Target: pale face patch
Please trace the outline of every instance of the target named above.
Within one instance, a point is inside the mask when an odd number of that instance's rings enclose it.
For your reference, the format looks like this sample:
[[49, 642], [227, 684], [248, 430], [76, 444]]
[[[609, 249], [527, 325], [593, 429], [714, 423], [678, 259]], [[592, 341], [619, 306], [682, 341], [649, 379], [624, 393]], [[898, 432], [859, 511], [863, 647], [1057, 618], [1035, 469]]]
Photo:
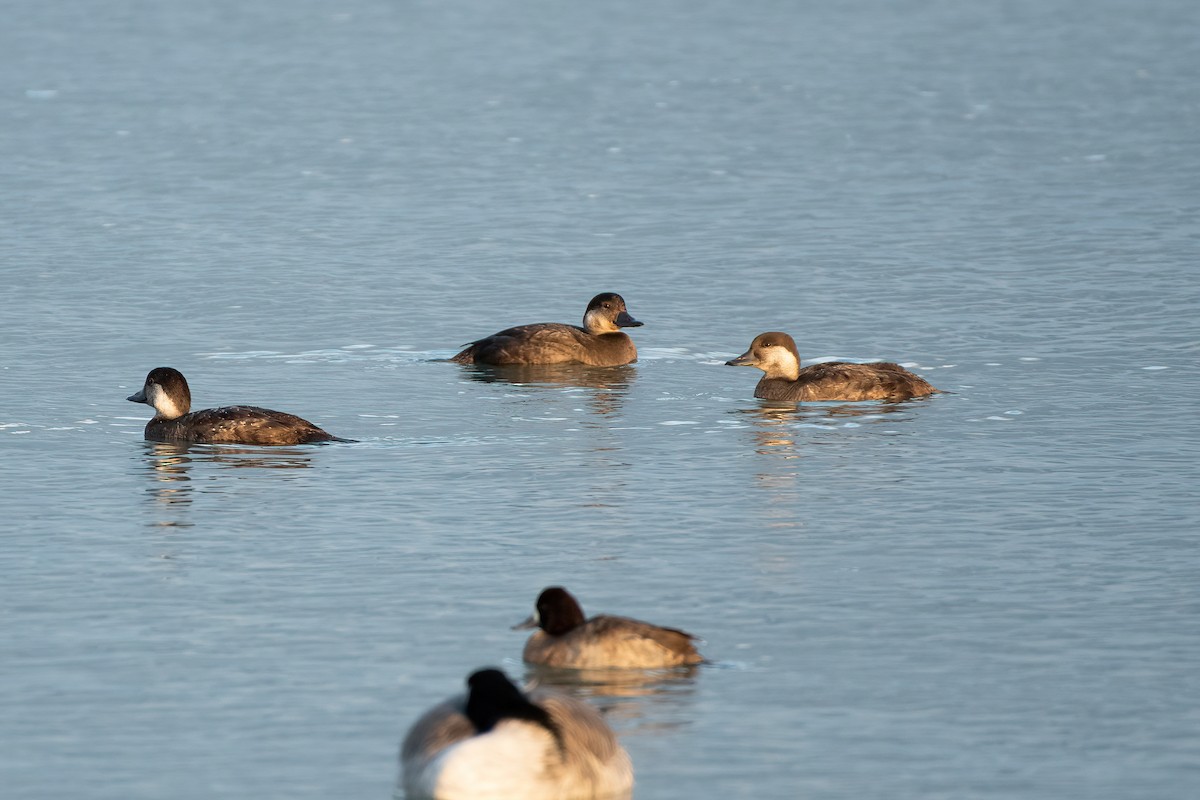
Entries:
[[161, 385], [154, 383], [150, 383], [145, 388], [146, 403], [156, 410], [156, 417], [167, 419], [175, 419], [186, 413], [186, 409], [181, 409], [176, 400], [170, 397]]
[[799, 369], [799, 362], [791, 351], [785, 347], [777, 345], [757, 348], [754, 354], [759, 362], [757, 366], [770, 376], [785, 376], [794, 380], [798, 375]]
[[604, 309], [598, 308], [589, 311], [585, 314], [584, 323], [584, 328], [590, 332], [605, 333], [609, 333], [621, 330], [610, 317], [606, 313]]

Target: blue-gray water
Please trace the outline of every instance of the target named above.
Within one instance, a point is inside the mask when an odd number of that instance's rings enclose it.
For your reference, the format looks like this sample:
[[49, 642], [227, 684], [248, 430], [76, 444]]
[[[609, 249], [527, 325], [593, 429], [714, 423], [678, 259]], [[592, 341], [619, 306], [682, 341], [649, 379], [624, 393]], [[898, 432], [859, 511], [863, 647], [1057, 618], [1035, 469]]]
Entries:
[[[11, 798], [389, 798], [399, 742], [412, 719], [485, 663], [521, 676], [519, 621], [545, 584], [567, 584], [590, 611], [628, 614], [697, 632], [712, 663], [685, 680], [592, 689], [634, 758], [638, 798], [1183, 798], [1200, 789], [1200, 513], [1197, 508], [1200, 203], [1200, 14], [1191, 0], [816, 3], [295, 0], [137, 3], [15, 3], [0, 27], [0, 513], [1, 517], [0, 784]], [[525, 384], [439, 362], [464, 342], [515, 323], [579, 319], [588, 297], [618, 290], [639, 320], [637, 365]], [[770, 408], [751, 398], [758, 372], [720, 365], [772, 328], [793, 333], [805, 358], [897, 359], [953, 393], [907, 404]], [[199, 407], [250, 402], [303, 415], [358, 444], [286, 449], [166, 448], [141, 441], [149, 409], [123, 400], [159, 364], [183, 370]]]

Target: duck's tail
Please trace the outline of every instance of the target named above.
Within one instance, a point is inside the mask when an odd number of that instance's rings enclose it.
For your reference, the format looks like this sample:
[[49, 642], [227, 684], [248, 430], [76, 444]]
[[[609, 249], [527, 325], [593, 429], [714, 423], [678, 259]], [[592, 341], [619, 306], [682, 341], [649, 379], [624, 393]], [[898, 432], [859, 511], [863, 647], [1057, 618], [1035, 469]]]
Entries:
[[474, 349], [474, 343], [471, 344], [454, 356], [447, 360], [461, 364], [475, 364]]

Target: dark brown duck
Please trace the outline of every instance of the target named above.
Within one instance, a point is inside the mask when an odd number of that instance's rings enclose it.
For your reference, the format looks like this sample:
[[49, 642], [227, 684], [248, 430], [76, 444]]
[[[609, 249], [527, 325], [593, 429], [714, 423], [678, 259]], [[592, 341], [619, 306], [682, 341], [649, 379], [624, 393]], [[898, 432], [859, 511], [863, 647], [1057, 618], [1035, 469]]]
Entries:
[[919, 376], [894, 363], [882, 362], [862, 364], [846, 362], [825, 362], [801, 367], [797, 346], [790, 335], [779, 332], [767, 332], [756, 337], [747, 352], [725, 363], [731, 366], [754, 366], [765, 373], [756, 387], [754, 396], [762, 399], [794, 401], [851, 401], [874, 400], [900, 401], [941, 392]]
[[339, 440], [314, 424], [291, 414], [250, 406], [231, 406], [190, 412], [191, 399], [189, 387], [183, 375], [175, 369], [159, 366], [148, 373], [142, 390], [128, 397], [129, 401], [148, 404], [155, 409], [155, 416], [146, 424], [145, 435], [146, 440], [165, 442], [232, 443], [259, 445], [290, 445]]
[[637, 358], [637, 350], [631, 338], [619, 329], [627, 327], [638, 327], [644, 324], [629, 316], [623, 297], [614, 293], [602, 293], [594, 297], [587, 306], [582, 327], [560, 323], [537, 323], [510, 328], [471, 343], [450, 360], [463, 364], [518, 365], [538, 365], [576, 363], [595, 366], [615, 366], [633, 363]]

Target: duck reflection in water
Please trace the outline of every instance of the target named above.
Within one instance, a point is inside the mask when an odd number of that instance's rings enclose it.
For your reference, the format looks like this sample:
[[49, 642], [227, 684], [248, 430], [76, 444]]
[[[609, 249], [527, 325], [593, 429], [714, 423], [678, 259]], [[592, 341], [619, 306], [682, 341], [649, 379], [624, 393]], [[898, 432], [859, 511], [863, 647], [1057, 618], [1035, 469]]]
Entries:
[[221, 469], [250, 468], [281, 469], [305, 469], [311, 466], [312, 453], [298, 448], [274, 447], [270, 448], [236, 447], [188, 443], [147, 441], [143, 443], [147, 457], [146, 468], [154, 483], [148, 491], [156, 502], [173, 505], [191, 503], [194, 489], [192, 471], [196, 466], [213, 465]]
[[548, 687], [590, 703], [600, 709], [606, 718], [624, 734], [635, 732], [648, 733], [684, 728], [689, 724], [690, 716], [687, 710], [694, 701], [696, 679], [699, 669], [697, 665], [648, 670], [630, 669], [568, 669], [526, 664], [525, 682]]
[[805, 473], [801, 459], [814, 453], [812, 448], [837, 446], [852, 440], [846, 427], [856, 428], [873, 424], [905, 421], [911, 417], [894, 416], [906, 409], [900, 405], [883, 403], [845, 404], [800, 404], [788, 401], [769, 401], [753, 408], [740, 409], [730, 412], [750, 421], [755, 453], [767, 457], [756, 461], [755, 485], [766, 491], [767, 501], [756, 506], [764, 527], [789, 529], [803, 526], [810, 498], [807, 484], [801, 480]]
[[[799, 458], [799, 453], [782, 453], [779, 448], [796, 448], [798, 431], [802, 429], [832, 430], [878, 423], [904, 421], [909, 418], [891, 416], [906, 410], [904, 405], [880, 402], [857, 404], [833, 403], [826, 404], [812, 403], [801, 404], [788, 401], [763, 401], [757, 407], [738, 409], [732, 412], [748, 419], [753, 426], [753, 432], [758, 445], [756, 451], [765, 455], [781, 455], [786, 458]], [[813, 444], [826, 444], [818, 440], [809, 440]]]
[[155, 501], [166, 505], [187, 504], [193, 501], [190, 471], [192, 459], [187, 455], [188, 445], [165, 443], [147, 441], [143, 444], [147, 455], [146, 466], [151, 477], [156, 482], [147, 490]]
[[569, 389], [576, 388], [588, 390], [591, 408], [596, 414], [605, 415], [619, 412], [622, 408], [637, 374], [636, 368], [628, 365], [609, 367], [596, 367], [566, 364], [548, 365], [517, 365], [495, 366], [476, 364], [464, 366], [464, 373], [471, 380], [486, 383], [504, 383], [516, 386], [556, 389]]

